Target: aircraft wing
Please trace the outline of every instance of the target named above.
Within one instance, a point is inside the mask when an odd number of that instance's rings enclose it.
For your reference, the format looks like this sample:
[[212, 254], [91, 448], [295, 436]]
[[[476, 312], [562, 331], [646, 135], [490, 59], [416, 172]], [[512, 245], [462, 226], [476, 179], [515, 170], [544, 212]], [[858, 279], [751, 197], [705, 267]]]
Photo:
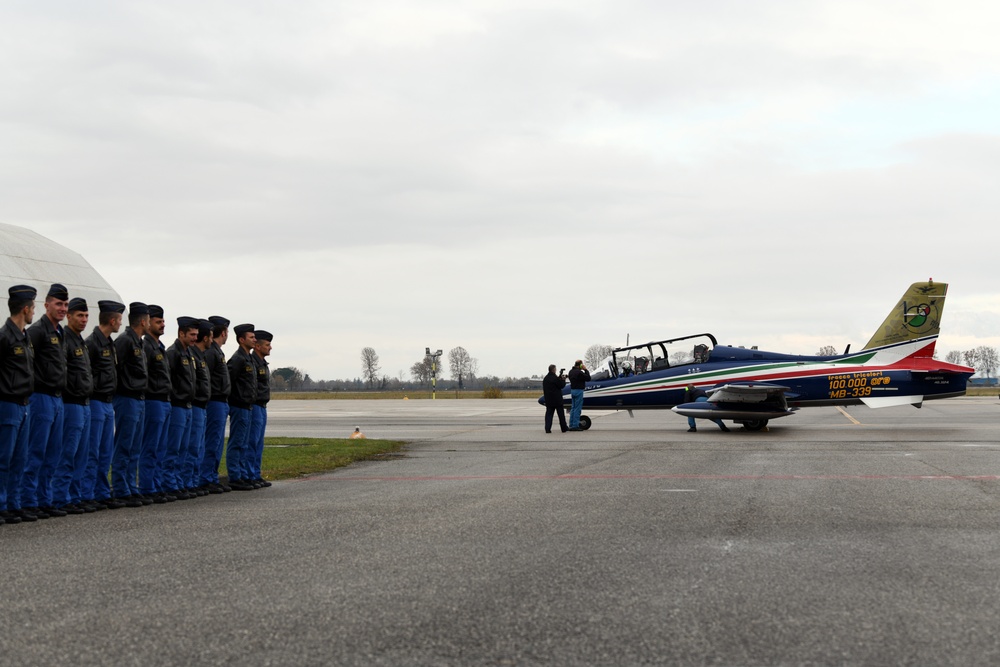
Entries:
[[732, 383], [708, 390], [709, 396], [707, 401], [687, 403], [672, 407], [673, 411], [684, 416], [697, 418], [747, 420], [765, 420], [793, 414], [794, 410], [788, 407], [785, 397], [788, 387], [766, 383], [749, 382], [745, 383]]
[[784, 397], [791, 388], [767, 383], [749, 383], [732, 383], [708, 390], [709, 402], [718, 404], [727, 403], [762, 403]]

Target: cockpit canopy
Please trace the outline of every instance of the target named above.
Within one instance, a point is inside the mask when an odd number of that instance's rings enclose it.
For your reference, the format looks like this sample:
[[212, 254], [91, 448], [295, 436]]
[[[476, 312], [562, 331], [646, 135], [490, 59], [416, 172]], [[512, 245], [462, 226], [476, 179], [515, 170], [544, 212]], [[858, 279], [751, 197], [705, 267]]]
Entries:
[[592, 374], [592, 379], [597, 380], [632, 376], [690, 364], [707, 362], [717, 342], [714, 336], [706, 333], [684, 337], [615, 348], [610, 356], [602, 363], [603, 369]]

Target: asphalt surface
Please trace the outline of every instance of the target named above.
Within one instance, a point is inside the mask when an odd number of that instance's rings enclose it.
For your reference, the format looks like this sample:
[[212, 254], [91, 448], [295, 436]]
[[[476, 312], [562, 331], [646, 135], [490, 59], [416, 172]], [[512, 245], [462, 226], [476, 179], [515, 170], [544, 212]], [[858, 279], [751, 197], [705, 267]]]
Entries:
[[545, 435], [541, 408], [531, 400], [271, 402], [270, 435], [346, 437], [358, 425], [368, 436], [409, 440], [403, 455], [254, 491], [0, 527], [0, 665], [497, 665], [572, 664], [771, 665], [979, 665], [1000, 663], [1000, 403], [993, 397], [928, 402], [923, 409], [817, 408], [774, 422], [769, 433], [722, 433], [709, 423], [689, 435], [684, 419], [670, 413], [595, 413], [590, 432]]

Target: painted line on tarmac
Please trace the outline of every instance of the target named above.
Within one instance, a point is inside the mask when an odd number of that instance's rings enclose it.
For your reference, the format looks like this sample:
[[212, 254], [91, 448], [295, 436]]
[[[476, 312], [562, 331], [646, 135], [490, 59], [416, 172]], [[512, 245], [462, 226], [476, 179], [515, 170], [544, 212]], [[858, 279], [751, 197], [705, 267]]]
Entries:
[[319, 475], [286, 480], [292, 482], [328, 481], [333, 482], [354, 481], [395, 482], [500, 481], [551, 481], [574, 480], [691, 480], [714, 481], [924, 481], [960, 481], [993, 482], [1000, 481], [1000, 475], [809, 475], [805, 474], [773, 475], [708, 475], [686, 474], [576, 474], [554, 475], [470, 475], [462, 476], [440, 475], [386, 476], [350, 476], [333, 474]]
[[836, 409], [840, 412], [849, 420], [855, 425], [861, 425], [861, 422], [857, 420], [852, 416], [841, 406], [836, 406]]

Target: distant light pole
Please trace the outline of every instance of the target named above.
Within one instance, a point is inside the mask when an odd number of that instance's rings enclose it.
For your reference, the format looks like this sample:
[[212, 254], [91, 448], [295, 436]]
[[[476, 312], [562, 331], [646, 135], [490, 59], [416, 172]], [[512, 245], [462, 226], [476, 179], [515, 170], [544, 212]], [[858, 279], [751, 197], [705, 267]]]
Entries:
[[429, 347], [425, 347], [425, 354], [432, 359], [432, 400], [436, 400], [436, 363], [438, 358], [442, 356], [443, 352], [440, 348], [436, 352], [432, 353]]

